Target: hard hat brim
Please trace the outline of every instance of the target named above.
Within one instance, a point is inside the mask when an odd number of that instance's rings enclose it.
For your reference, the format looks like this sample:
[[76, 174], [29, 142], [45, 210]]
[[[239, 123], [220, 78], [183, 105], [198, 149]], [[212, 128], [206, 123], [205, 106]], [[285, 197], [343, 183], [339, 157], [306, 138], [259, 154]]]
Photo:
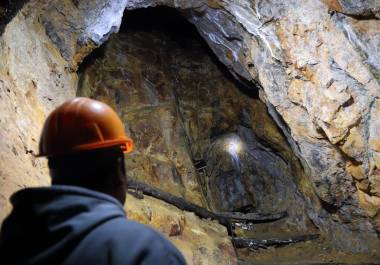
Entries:
[[64, 152], [51, 154], [47, 153], [40, 153], [35, 156], [36, 157], [44, 157], [55, 156], [71, 154], [85, 151], [89, 151], [93, 150], [106, 148], [114, 146], [120, 146], [121, 150], [126, 154], [131, 152], [132, 151], [134, 146], [133, 142], [130, 138], [126, 137], [125, 138], [108, 140], [100, 142], [86, 144], [80, 145], [74, 147], [69, 150], [65, 150]]

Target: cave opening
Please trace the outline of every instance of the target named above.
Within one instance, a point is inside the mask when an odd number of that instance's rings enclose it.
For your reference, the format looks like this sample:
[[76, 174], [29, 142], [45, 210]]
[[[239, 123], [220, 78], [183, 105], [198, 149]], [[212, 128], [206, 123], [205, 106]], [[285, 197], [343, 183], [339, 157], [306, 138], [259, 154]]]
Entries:
[[380, 221], [379, 209], [380, 127], [377, 51], [380, 29], [374, 15], [378, 9], [373, 1], [360, 1], [356, 6], [349, 1], [291, 1], [284, 3], [277, 1], [156, 1], [152, 0], [136, 1], [32, 1], [19, 0], [0, 3], [0, 79], [2, 143], [0, 185], [0, 222], [12, 211], [11, 194], [25, 187], [50, 185], [49, 170], [45, 160], [36, 158], [41, 129], [48, 114], [62, 103], [77, 96], [86, 96], [104, 101], [117, 110], [136, 145], [134, 152], [125, 158], [130, 182], [127, 203], [123, 206], [130, 219], [152, 226], [163, 233], [181, 249], [191, 264], [236, 264], [236, 252], [239, 260], [249, 255], [248, 263], [273, 264], [289, 264], [335, 262], [358, 263], [378, 261]]
[[265, 105], [259, 98], [259, 87], [239, 82], [218, 59], [193, 25], [177, 10], [166, 7], [154, 7], [125, 12], [119, 33], [111, 35], [108, 41], [89, 55], [79, 67], [78, 95], [90, 97], [106, 102], [117, 110], [136, 145], [135, 151], [125, 159], [129, 178], [144, 183], [213, 212], [279, 214], [286, 213], [287, 217], [269, 223], [263, 222], [253, 225], [249, 222], [236, 222], [230, 226], [230, 234], [257, 238], [280, 237], [318, 232], [309, 218], [303, 198], [296, 184], [302, 169], [281, 131], [269, 114]]

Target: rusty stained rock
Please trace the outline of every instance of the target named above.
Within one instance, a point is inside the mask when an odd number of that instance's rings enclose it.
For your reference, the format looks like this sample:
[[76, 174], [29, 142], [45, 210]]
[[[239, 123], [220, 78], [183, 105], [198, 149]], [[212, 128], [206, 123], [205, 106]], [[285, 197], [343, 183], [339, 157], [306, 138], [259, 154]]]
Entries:
[[[109, 5], [104, 1], [28, 1], [11, 21], [4, 27], [0, 26], [2, 33], [0, 40], [0, 73], [1, 101], [1, 120], [0, 125], [1, 131], [0, 188], [0, 221], [4, 218], [10, 209], [9, 196], [18, 189], [29, 186], [48, 185], [49, 179], [45, 159], [36, 159], [33, 155], [37, 153], [40, 130], [47, 114], [62, 102], [75, 96], [77, 80], [77, 75], [73, 71], [81, 61], [96, 45], [100, 45], [111, 33], [117, 31], [121, 20], [126, 1], [114, 1]], [[3, 4], [0, 11], [0, 23], [8, 22], [13, 14], [2, 14]], [[9, 12], [16, 12], [24, 1], [15, 1]], [[5, 18], [1, 15], [10, 16]]]
[[125, 123], [127, 130], [135, 142], [135, 152], [126, 158], [129, 177], [147, 182], [163, 190], [184, 198], [199, 205], [203, 205], [201, 190], [197, 182], [197, 174], [188, 151], [182, 123], [178, 116], [173, 89], [176, 85], [174, 81], [169, 79], [167, 71], [171, 71], [167, 53], [161, 52], [153, 47], [160, 45], [161, 40], [145, 34], [132, 34], [127, 36], [121, 33], [115, 36], [105, 45], [104, 57], [99, 59], [84, 72], [79, 89], [80, 95], [94, 97], [107, 102], [118, 110]]
[[[126, 160], [129, 177], [146, 182], [160, 189], [198, 204], [211, 207], [214, 211], [236, 211], [247, 206], [258, 212], [271, 213], [289, 211], [289, 216], [283, 224], [277, 226], [283, 229], [298, 231], [306, 231], [309, 226], [305, 203], [296, 186], [302, 177], [302, 169], [286, 141], [269, 115], [264, 104], [259, 100], [246, 95], [239, 91], [239, 85], [230, 78], [228, 72], [220, 67], [196, 39], [187, 37], [173, 41], [171, 35], [159, 31], [145, 32], [126, 28], [127, 31], [111, 37], [101, 50], [100, 55], [82, 73], [78, 94], [97, 98], [107, 102], [116, 108], [124, 120], [127, 128], [136, 144], [136, 149]], [[240, 138], [243, 146], [238, 168], [225, 148], [230, 136]], [[204, 169], [197, 172], [194, 167], [193, 162], [204, 164]]]
[[[374, 100], [380, 96], [379, 77], [378, 42], [379, 38], [378, 1], [320, 1], [316, 0], [279, 2], [275, 1], [221, 1], [192, 1], [152, 0], [136, 1], [130, 0], [125, 8], [132, 9], [151, 6], [166, 5], [183, 10], [188, 18], [196, 27], [220, 60], [228, 66], [236, 78], [261, 84], [260, 98], [264, 101], [302, 163], [306, 175], [299, 181], [304, 183], [302, 192], [309, 198], [318, 213], [310, 212], [314, 222], [341, 247], [357, 251], [367, 250], [379, 241], [376, 234], [372, 210], [380, 207], [377, 194], [378, 181], [376, 168], [377, 154], [369, 146], [369, 131], [375, 115], [370, 115]], [[31, 83], [30, 73], [34, 74], [37, 90], [37, 98], [42, 109], [50, 109], [73, 93], [72, 74], [68, 70], [76, 69], [76, 64], [95, 46], [116, 29], [122, 14], [116, 11], [113, 23], [103, 23], [110, 26], [96, 38], [86, 37], [89, 27], [83, 20], [87, 13], [80, 12], [76, 5], [68, 1], [30, 1], [8, 25], [1, 39], [2, 74], [11, 73], [11, 90], [26, 92]], [[19, 107], [19, 116], [10, 118], [6, 126], [10, 128], [17, 127], [16, 122], [29, 114], [29, 110], [18, 106], [36, 105], [19, 103], [19, 97], [14, 97], [15, 101], [7, 101], [8, 111]], [[90, 16], [90, 24], [98, 25], [105, 17], [98, 13], [101, 1], [83, 2], [84, 10], [96, 10]], [[28, 182], [29, 178], [17, 180], [17, 172], [10, 172], [6, 182], [14, 178], [14, 184], [4, 195], [4, 202], [11, 192]], [[7, 157], [12, 153], [22, 153], [20, 147], [15, 147], [16, 152], [12, 152], [13, 138], [6, 138], [2, 156]], [[31, 115], [26, 119], [37, 126], [41, 125], [41, 118]], [[349, 163], [362, 168], [356, 174], [351, 176]], [[34, 162], [30, 161], [23, 162], [23, 172], [30, 170]], [[62, 7], [63, 14], [59, 14], [60, 9], [54, 11], [54, 5]], [[37, 130], [32, 129], [34, 139], [39, 136]], [[312, 195], [314, 191], [319, 196], [316, 200]], [[123, 3], [117, 2], [120, 12]], [[15, 161], [9, 157], [3, 161]], [[48, 64], [50, 57], [55, 58]]]
[[0, 173], [0, 220], [4, 219], [11, 209], [9, 198], [12, 193], [24, 187], [32, 186], [47, 185], [49, 181], [47, 166], [44, 159], [38, 159], [33, 156], [38, 153], [38, 141], [44, 120], [49, 111], [66, 99], [74, 97], [77, 80], [76, 74], [68, 73], [65, 68], [67, 64], [60, 55], [58, 50], [44, 33], [43, 28], [38, 22], [35, 14], [25, 15], [24, 11], [31, 7], [27, 4], [22, 11], [9, 23], [0, 39], [0, 97], [1, 103], [0, 132], [1, 136]]
[[[371, 216], [365, 216], [365, 210], [360, 204], [356, 178], [346, 171], [346, 163], [361, 164], [365, 173], [365, 182], [370, 182], [368, 173], [372, 170], [371, 155], [368, 148], [369, 112], [373, 101], [380, 94], [378, 55], [379, 23], [376, 17], [378, 13], [378, 1], [323, 1], [313, 0], [303, 1], [301, 5], [298, 1], [279, 2], [275, 1], [218, 1], [219, 5], [201, 5], [199, 1], [128, 1], [127, 9], [152, 6], [165, 5], [184, 10], [187, 17], [195, 26], [217, 56], [229, 69], [237, 79], [261, 83], [260, 97], [264, 101], [301, 161], [306, 175], [301, 181], [306, 186], [309, 194], [316, 193], [319, 199], [310, 199], [318, 213], [311, 214], [315, 223], [341, 247], [358, 251], [364, 251], [378, 247], [379, 242]], [[375, 209], [380, 208], [376, 200], [371, 200]], [[353, 237], [352, 241], [346, 239], [348, 234]], [[372, 182], [377, 182], [376, 178], [371, 177]], [[376, 194], [366, 193], [372, 197]], [[339, 12], [329, 12], [334, 9]]]
[[376, 0], [355, 1], [343, 0], [323, 0], [330, 9], [348, 15], [360, 18], [373, 18], [375, 17], [380, 18], [380, 3]]
[[[368, 128], [368, 115], [372, 100], [379, 95], [377, 48], [376, 44], [379, 36], [378, 21], [374, 20], [360, 24], [352, 24], [353, 18], [347, 19], [338, 14], [328, 14], [326, 6], [317, 1], [305, 1], [301, 8], [295, 1], [279, 4], [272, 1], [256, 1], [253, 5], [247, 1], [234, 2], [226, 1], [224, 8], [232, 14], [232, 20], [241, 23], [234, 26], [236, 32], [241, 32], [241, 24], [245, 30], [242, 40], [243, 46], [248, 42], [248, 50], [245, 54], [246, 59], [237, 62], [249, 69], [247, 63], [249, 55], [263, 90], [260, 95], [269, 106], [273, 105], [289, 129], [288, 140], [296, 143], [294, 149], [299, 155], [306, 171], [312, 181], [313, 187], [326, 210], [336, 209], [337, 221], [346, 223], [348, 230], [358, 230], [373, 238], [373, 242], [379, 242], [370, 223], [363, 218], [362, 210], [358, 204], [358, 192], [352, 178], [345, 170], [346, 161], [362, 164], [365, 173], [370, 171], [367, 142]], [[322, 229], [327, 228], [337, 238], [341, 238], [338, 244], [345, 247], [367, 249], [362, 245], [343, 240], [346, 236], [345, 228], [335, 229], [336, 225], [329, 220], [329, 214], [322, 213], [314, 220]], [[361, 234], [357, 242], [366, 241]], [[246, 36], [247, 31], [251, 35], [249, 43]], [[210, 45], [221, 45], [215, 42], [208, 41]], [[228, 42], [224, 47], [232, 47]], [[376, 177], [371, 179], [376, 183]]]
[[125, 207], [128, 217], [139, 222], [153, 227], [168, 237], [170, 241], [180, 249], [188, 264], [215, 264], [222, 265], [237, 264], [237, 258], [233, 247], [229, 237], [228, 237], [226, 228], [218, 223], [207, 220], [201, 220], [192, 213], [184, 212], [173, 206], [156, 199], [148, 196], [144, 196], [144, 200], [140, 200], [128, 195]]

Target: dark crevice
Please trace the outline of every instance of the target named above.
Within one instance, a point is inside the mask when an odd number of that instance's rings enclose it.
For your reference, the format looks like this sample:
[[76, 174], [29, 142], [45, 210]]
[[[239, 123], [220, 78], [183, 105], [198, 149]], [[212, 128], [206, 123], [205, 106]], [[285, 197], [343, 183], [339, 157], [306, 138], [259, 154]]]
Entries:
[[324, 210], [325, 209], [328, 213], [333, 214], [337, 213], [340, 208], [340, 207], [334, 205], [325, 201], [320, 198], [319, 199], [319, 200]]
[[80, 76], [84, 71], [84, 70], [90, 66], [98, 59], [100, 59], [104, 57], [105, 53], [104, 44], [99, 47], [93, 50], [89, 55], [85, 57], [81, 64], [79, 66], [77, 72]]
[[24, 5], [29, 0], [0, 0], [0, 36], [2, 35], [6, 26], [14, 17], [17, 13]]
[[[132, 11], [128, 11], [124, 12], [123, 21], [119, 32], [127, 32], [130, 30], [146, 32], [159, 31], [173, 38], [171, 40], [177, 43], [180, 48], [192, 48], [192, 43], [187, 40], [192, 39], [197, 39], [200, 46], [201, 52], [207, 53], [210, 57], [215, 65], [217, 65], [220, 71], [233, 83], [238, 87], [241, 92], [250, 97], [258, 99], [258, 92], [260, 88], [258, 84], [253, 84], [242, 77], [232, 75], [225, 65], [224, 66], [213, 52], [194, 26], [189, 22], [186, 19], [180, 12], [175, 9], [167, 7], [155, 7], [151, 8], [140, 9]], [[148, 19], [140, 19], [143, 17]]]
[[[175, 42], [183, 48], [190, 47], [190, 43], [185, 40], [191, 38], [201, 38], [194, 26], [190, 23], [175, 9], [167, 7], [151, 7], [147, 8], [124, 12], [122, 23], [120, 27], [120, 32], [127, 32], [131, 30], [143, 32], [148, 32], [159, 31], [170, 37], [171, 35], [171, 40]], [[202, 42], [202, 47], [207, 50], [209, 48], [205, 42]]]
[[353, 18], [357, 20], [379, 20], [380, 18], [375, 14], [371, 12], [367, 12], [362, 14], [356, 14], [341, 12], [337, 12], [339, 13], [349, 17]]
[[[192, 48], [192, 43], [188, 41], [191, 39], [197, 39], [199, 44], [198, 48], [200, 53], [207, 53], [213, 62], [224, 75], [230, 81], [244, 94], [250, 98], [259, 99], [259, 91], [260, 87], [259, 83], [255, 84], [239, 76], [233, 76], [224, 64], [222, 64], [202, 37], [198, 32], [194, 25], [187, 21], [185, 17], [181, 15], [181, 13], [175, 9], [167, 7], [150, 7], [148, 8], [140, 9], [131, 11], [127, 10], [124, 13], [122, 23], [119, 32], [122, 33], [127, 33], [131, 31], [150, 32], [161, 32], [170, 37], [170, 40], [178, 44], [178, 47], [186, 49]], [[89, 66], [93, 64], [96, 59], [104, 57], [104, 46], [108, 42], [93, 50], [93, 52], [87, 56], [79, 66], [78, 71], [79, 76]]]

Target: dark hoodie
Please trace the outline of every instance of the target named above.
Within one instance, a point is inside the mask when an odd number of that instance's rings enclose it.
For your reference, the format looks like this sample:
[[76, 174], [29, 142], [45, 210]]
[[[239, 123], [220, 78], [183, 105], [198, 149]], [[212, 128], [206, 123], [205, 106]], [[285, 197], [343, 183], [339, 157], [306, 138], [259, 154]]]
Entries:
[[28, 188], [15, 193], [11, 198], [13, 210], [3, 223], [0, 236], [0, 263], [4, 265], [29, 264], [69, 265], [76, 264], [84, 265], [109, 264], [115, 265], [156, 264], [186, 264], [182, 256], [174, 246], [155, 231], [143, 225], [127, 220], [122, 205], [114, 198], [105, 194], [74, 186], [54, 186], [39, 188]]

